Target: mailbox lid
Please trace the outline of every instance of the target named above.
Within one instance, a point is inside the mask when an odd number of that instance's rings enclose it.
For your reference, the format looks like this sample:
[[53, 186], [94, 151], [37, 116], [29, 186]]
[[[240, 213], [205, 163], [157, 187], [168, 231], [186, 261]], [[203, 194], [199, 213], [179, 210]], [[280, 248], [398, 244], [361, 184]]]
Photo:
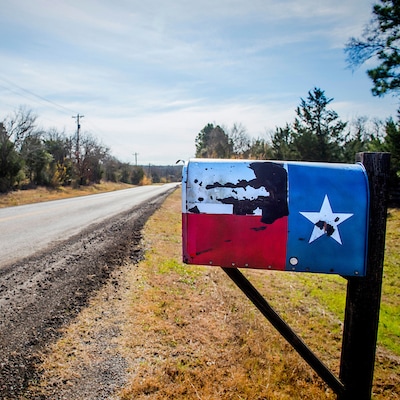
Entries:
[[369, 199], [367, 178], [363, 166], [358, 164], [340, 164], [234, 160], [193, 159], [189, 161], [183, 171], [182, 219], [183, 223], [183, 258], [187, 263], [297, 271], [332, 273], [353, 276], [363, 276], [365, 272]]

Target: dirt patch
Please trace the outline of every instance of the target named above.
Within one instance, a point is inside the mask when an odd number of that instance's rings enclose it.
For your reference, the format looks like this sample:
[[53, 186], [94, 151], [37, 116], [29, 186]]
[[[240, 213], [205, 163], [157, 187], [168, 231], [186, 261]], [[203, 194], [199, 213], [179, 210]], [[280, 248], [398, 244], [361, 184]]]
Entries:
[[37, 372], [34, 367], [37, 362], [37, 355], [46, 344], [60, 337], [59, 328], [69, 323], [87, 303], [90, 296], [108, 280], [113, 271], [127, 259], [136, 262], [143, 256], [140, 246], [141, 230], [148, 217], [162, 204], [167, 194], [157, 199], [103, 223], [91, 226], [80, 234], [40, 254], [8, 267], [0, 271], [0, 399], [16, 399], [31, 382], [38, 379]]

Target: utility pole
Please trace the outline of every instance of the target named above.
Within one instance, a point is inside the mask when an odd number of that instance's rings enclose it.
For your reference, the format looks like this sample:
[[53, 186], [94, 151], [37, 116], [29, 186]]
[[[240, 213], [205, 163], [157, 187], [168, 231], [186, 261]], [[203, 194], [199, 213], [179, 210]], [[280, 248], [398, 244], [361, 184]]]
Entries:
[[136, 152], [132, 154], [135, 156], [135, 166], [137, 166], [137, 157], [139, 153]]
[[72, 116], [72, 118], [76, 119], [77, 123], [76, 140], [76, 158], [78, 166], [80, 162], [80, 155], [79, 157], [80, 149], [79, 145], [80, 135], [80, 118], [82, 118], [85, 116], [78, 113], [76, 116]]

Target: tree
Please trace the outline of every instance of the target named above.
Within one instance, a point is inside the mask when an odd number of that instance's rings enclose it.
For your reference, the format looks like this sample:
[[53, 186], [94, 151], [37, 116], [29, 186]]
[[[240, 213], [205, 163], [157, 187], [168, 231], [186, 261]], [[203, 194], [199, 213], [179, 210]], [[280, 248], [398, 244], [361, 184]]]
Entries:
[[[86, 185], [90, 183], [99, 183], [101, 179], [103, 171], [102, 168], [102, 163], [106, 160], [109, 153], [109, 149], [101, 144], [95, 137], [89, 134], [81, 134], [79, 144], [79, 157], [77, 157], [78, 162], [76, 164], [76, 172], [78, 179], [78, 185]], [[76, 143], [72, 145], [76, 148]]]
[[36, 133], [36, 117], [31, 110], [28, 110], [21, 106], [17, 111], [7, 116], [0, 125], [0, 191], [7, 191], [11, 189], [22, 175], [23, 159], [19, 153], [25, 139]]
[[36, 126], [36, 122], [37, 116], [31, 111], [22, 106], [21, 106], [15, 111], [6, 117], [3, 123], [5, 129], [9, 139], [12, 141], [16, 150], [19, 151], [26, 137], [28, 137], [37, 133]]
[[73, 167], [71, 157], [72, 150], [71, 149], [71, 140], [62, 132], [58, 132], [56, 128], [52, 128], [44, 133], [44, 145], [46, 152], [52, 156], [49, 164], [48, 179], [49, 186], [56, 187], [69, 184], [72, 180], [73, 176]]
[[142, 167], [136, 166], [135, 166], [132, 171], [131, 179], [131, 183], [135, 185], [139, 185], [142, 181], [144, 177], [144, 171]]
[[333, 99], [329, 99], [325, 96], [325, 92], [317, 87], [308, 92], [308, 96], [306, 100], [302, 99], [300, 105], [296, 110], [297, 117], [292, 125], [286, 124], [286, 128], [277, 128], [272, 138], [273, 156], [277, 159], [335, 162], [342, 161], [342, 149], [344, 142], [344, 130], [347, 124], [340, 120], [338, 114], [334, 111], [328, 108]]
[[257, 139], [252, 139], [248, 153], [249, 158], [251, 159], [262, 160], [271, 159], [272, 157], [272, 151], [271, 147], [267, 141], [268, 140], [266, 140], [262, 138], [255, 138]]
[[345, 136], [345, 142], [342, 150], [343, 152], [343, 162], [352, 163], [354, 162], [356, 153], [360, 152], [375, 151], [383, 151], [384, 131], [385, 127], [383, 122], [377, 119], [371, 121], [365, 116], [361, 116], [350, 122], [348, 131]]
[[[105, 158], [105, 159], [103, 164], [105, 172], [104, 171], [104, 176], [105, 180], [112, 182], [118, 182], [120, 179], [123, 183], [122, 177], [120, 171], [121, 162], [120, 162], [114, 157], [110, 155]], [[127, 174], [126, 177], [127, 181], [125, 182], [128, 182], [129, 178], [129, 174]]]
[[245, 127], [240, 123], [234, 123], [232, 127], [228, 132], [228, 136], [230, 141], [232, 145], [232, 152], [235, 157], [241, 158], [246, 157], [250, 148], [251, 144], [251, 140], [249, 136]]
[[390, 181], [392, 189], [398, 189], [400, 184], [400, 114], [399, 112], [397, 124], [391, 119], [387, 121], [386, 126], [386, 133], [385, 140], [383, 146], [383, 150], [387, 151], [391, 153]]
[[120, 167], [120, 181], [124, 183], [131, 183], [131, 182], [132, 176], [131, 178], [132, 173], [132, 169], [129, 163], [122, 163]]
[[300, 158], [300, 156], [295, 150], [293, 143], [293, 139], [294, 137], [292, 129], [288, 123], [284, 128], [277, 127], [274, 134], [272, 136], [272, 158], [280, 160], [295, 160]]
[[207, 124], [197, 136], [196, 139], [196, 157], [207, 158], [230, 158], [233, 150], [233, 146], [231, 141], [228, 136], [220, 126], [216, 126], [215, 128], [213, 124]]
[[47, 152], [40, 134], [34, 134], [36, 135], [31, 135], [25, 138], [22, 144], [20, 152], [24, 160], [30, 182], [39, 185], [44, 185], [49, 183], [49, 165], [53, 158], [51, 154]]
[[205, 154], [206, 150], [208, 139], [210, 132], [214, 129], [214, 125], [209, 123], [198, 133], [195, 140], [196, 150], [196, 157], [204, 157], [204, 152]]
[[23, 164], [22, 159], [19, 155], [15, 149], [14, 143], [10, 140], [10, 136], [4, 128], [3, 124], [0, 122], [0, 192], [6, 192], [11, 189], [12, 189], [17, 180]]
[[293, 143], [302, 160], [309, 161], [325, 161], [329, 162], [336, 161], [341, 161], [340, 153], [343, 141], [343, 132], [347, 124], [339, 120], [339, 116], [335, 111], [328, 109], [328, 105], [333, 101], [333, 98], [328, 99], [325, 95], [324, 91], [318, 88], [314, 88], [314, 90], [308, 93], [307, 100], [301, 99], [301, 104], [296, 110], [297, 117], [294, 123], [294, 134]]
[[376, 96], [382, 96], [388, 93], [394, 93], [398, 94], [400, 86], [400, 3], [398, 0], [380, 0], [380, 4], [373, 5], [373, 15], [369, 24], [365, 27], [361, 38], [351, 38], [346, 45], [345, 51], [347, 55], [347, 62], [353, 69], [363, 64], [368, 60], [375, 58], [380, 63], [377, 67], [367, 70], [368, 76], [372, 79], [373, 83], [372, 93]]

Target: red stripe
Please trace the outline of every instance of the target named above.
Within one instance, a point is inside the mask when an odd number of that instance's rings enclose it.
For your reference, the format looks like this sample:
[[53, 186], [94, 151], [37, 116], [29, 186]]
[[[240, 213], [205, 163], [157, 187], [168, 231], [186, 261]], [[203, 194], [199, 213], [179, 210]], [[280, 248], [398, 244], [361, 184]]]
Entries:
[[183, 253], [184, 261], [191, 264], [202, 264], [228, 267], [233, 266], [237, 267], [268, 268], [280, 270], [285, 270], [288, 221], [287, 217], [280, 218], [271, 224], [265, 224], [260, 221], [261, 216], [222, 215], [210, 214], [184, 214], [182, 215], [183, 229]]

